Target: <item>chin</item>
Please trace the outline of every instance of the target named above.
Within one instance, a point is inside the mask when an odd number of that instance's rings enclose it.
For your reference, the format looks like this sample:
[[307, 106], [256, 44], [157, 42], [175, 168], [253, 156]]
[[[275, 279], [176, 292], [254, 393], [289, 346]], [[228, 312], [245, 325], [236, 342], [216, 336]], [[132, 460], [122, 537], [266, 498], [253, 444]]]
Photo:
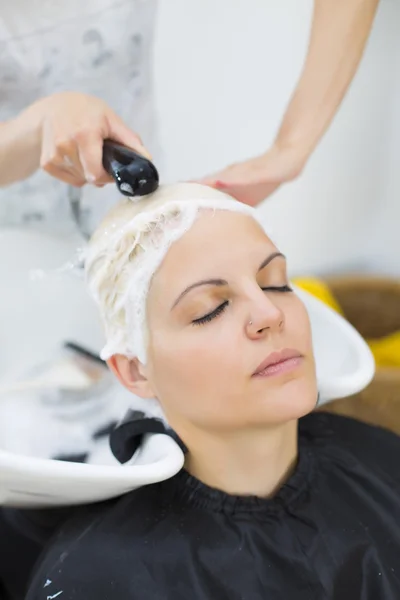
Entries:
[[318, 389], [315, 381], [311, 382], [308, 378], [299, 377], [291, 380], [274, 389], [265, 392], [260, 401], [262, 408], [258, 404], [259, 408], [258, 417], [260, 422], [264, 420], [260, 413], [264, 413], [265, 423], [281, 423], [286, 421], [297, 420], [312, 412], [316, 407], [318, 396]]

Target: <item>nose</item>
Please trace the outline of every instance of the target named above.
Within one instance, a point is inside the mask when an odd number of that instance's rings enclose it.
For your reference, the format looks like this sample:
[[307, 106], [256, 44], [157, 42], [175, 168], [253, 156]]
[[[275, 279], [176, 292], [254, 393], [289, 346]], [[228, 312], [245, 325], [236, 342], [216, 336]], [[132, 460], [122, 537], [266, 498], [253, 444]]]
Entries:
[[263, 337], [268, 333], [280, 331], [283, 328], [285, 319], [284, 314], [278, 303], [274, 302], [272, 298], [260, 289], [257, 298], [253, 298], [249, 312], [249, 317], [246, 324], [246, 330], [247, 336], [251, 339], [259, 339]]

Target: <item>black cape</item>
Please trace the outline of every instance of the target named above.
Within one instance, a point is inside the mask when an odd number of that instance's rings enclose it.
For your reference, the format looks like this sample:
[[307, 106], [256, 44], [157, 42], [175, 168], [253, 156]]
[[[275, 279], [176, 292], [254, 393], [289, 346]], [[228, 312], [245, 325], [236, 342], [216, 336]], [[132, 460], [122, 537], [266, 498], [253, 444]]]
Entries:
[[[301, 420], [299, 426], [299, 459], [296, 471], [272, 500], [249, 497], [235, 497], [207, 487], [184, 471], [168, 481], [142, 488], [116, 500], [73, 510], [66, 521], [57, 524], [56, 533], [47, 544], [29, 587], [28, 600], [206, 600], [400, 600], [400, 438], [384, 430], [332, 415], [314, 414]], [[18, 523], [22, 527], [24, 515], [16, 512]]]

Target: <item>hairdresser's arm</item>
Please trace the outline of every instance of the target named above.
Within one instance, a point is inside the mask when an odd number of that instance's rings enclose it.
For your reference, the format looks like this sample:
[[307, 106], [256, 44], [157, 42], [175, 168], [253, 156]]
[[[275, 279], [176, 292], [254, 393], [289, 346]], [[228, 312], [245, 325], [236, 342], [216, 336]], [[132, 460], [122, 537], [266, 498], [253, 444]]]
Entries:
[[15, 181], [25, 179], [39, 168], [40, 154], [40, 139], [37, 132], [26, 127], [22, 127], [18, 119], [0, 123], [0, 185], [6, 185]]
[[309, 158], [333, 119], [356, 72], [370, 33], [379, 0], [315, 0], [313, 19], [309, 48], [304, 67], [297, 86], [290, 101], [273, 146], [263, 155], [227, 168], [204, 180], [208, 184], [224, 189], [240, 200], [249, 204], [256, 205], [277, 189], [281, 184], [297, 177], [303, 170]]
[[64, 182], [76, 186], [92, 183], [96, 185], [103, 185], [112, 180], [102, 167], [102, 154], [103, 140], [109, 138], [135, 149], [143, 154], [148, 155], [138, 136], [128, 128], [106, 103], [96, 97], [74, 92], [63, 92], [40, 99], [10, 121], [0, 123], [0, 186], [5, 186], [26, 178], [40, 168]]

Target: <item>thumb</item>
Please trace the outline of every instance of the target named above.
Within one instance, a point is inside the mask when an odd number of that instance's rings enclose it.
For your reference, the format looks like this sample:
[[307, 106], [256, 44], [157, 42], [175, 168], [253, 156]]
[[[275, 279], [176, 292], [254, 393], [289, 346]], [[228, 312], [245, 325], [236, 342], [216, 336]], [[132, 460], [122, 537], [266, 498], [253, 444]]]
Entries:
[[151, 159], [151, 155], [144, 145], [140, 137], [128, 127], [125, 124], [122, 120], [118, 119], [113, 119], [110, 123], [110, 136], [114, 141], [126, 146], [134, 150], [146, 158]]

